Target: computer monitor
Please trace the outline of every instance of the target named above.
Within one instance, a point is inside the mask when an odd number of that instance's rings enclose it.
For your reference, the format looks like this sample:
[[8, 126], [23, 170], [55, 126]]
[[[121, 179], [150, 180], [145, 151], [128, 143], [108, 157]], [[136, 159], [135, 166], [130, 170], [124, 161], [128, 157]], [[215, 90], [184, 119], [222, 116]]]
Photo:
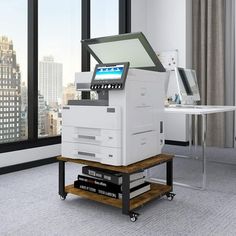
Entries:
[[200, 95], [197, 80], [196, 74], [195, 70], [188, 69], [177, 67], [176, 66], [175, 71], [177, 82], [178, 89], [181, 103], [184, 104], [194, 104], [195, 102], [200, 101]]

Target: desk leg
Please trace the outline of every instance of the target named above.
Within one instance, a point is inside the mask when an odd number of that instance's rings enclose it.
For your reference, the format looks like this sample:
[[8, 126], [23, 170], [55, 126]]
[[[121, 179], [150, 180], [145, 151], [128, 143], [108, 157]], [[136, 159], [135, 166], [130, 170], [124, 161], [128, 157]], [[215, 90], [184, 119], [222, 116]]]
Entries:
[[205, 152], [206, 148], [206, 138], [207, 122], [207, 116], [208, 115], [204, 114], [202, 116], [202, 144], [201, 142], [202, 146], [202, 168], [203, 174], [202, 187], [203, 191], [206, 187], [206, 156]]
[[189, 151], [191, 154], [192, 156], [192, 116], [190, 113], [188, 116], [189, 121], [189, 125], [188, 130], [189, 128], [189, 138], [188, 136], [189, 142]]
[[194, 126], [195, 124], [194, 129], [194, 138], [195, 152], [196, 153], [198, 141], [198, 115], [195, 115], [194, 118]]
[[65, 200], [67, 195], [67, 193], [65, 191], [65, 161], [63, 161], [59, 160], [59, 194], [62, 200]]
[[[173, 184], [180, 186], [186, 187], [199, 190], [204, 190], [206, 187], [207, 168], [206, 163], [206, 156], [205, 152], [206, 148], [206, 141], [207, 123], [207, 116], [206, 114], [202, 114], [201, 116], [202, 120], [202, 135], [201, 139], [202, 157], [202, 185], [200, 186], [195, 186], [187, 184], [177, 182], [173, 182]], [[195, 144], [196, 146], [197, 134], [197, 121], [197, 115], [195, 115]], [[157, 179], [153, 178], [150, 178], [155, 181], [156, 180], [160, 182], [164, 182], [164, 180]], [[189, 137], [192, 137], [192, 131], [189, 128], [189, 132], [191, 135], [189, 134]], [[169, 173], [171, 173], [170, 170], [171, 167], [170, 166], [166, 168], [169, 169]], [[167, 178], [167, 183], [169, 186], [168, 181], [168, 177]], [[191, 124], [190, 121], [189, 124]], [[190, 120], [190, 115], [189, 118]], [[176, 155], [179, 156], [181, 155]], [[181, 156], [184, 157], [186, 156]], [[167, 175], [168, 176], [168, 173]], [[170, 182], [170, 179], [169, 180]]]
[[126, 173], [123, 173], [122, 178], [122, 213], [128, 215], [129, 215], [130, 211], [130, 175]]

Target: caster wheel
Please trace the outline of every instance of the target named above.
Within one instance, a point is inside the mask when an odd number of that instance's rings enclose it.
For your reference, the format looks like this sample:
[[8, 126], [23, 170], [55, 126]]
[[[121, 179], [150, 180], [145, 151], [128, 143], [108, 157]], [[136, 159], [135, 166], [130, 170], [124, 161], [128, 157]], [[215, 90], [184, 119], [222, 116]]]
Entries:
[[130, 217], [131, 222], [133, 222], [137, 221], [139, 214], [137, 213], [132, 213], [131, 212]]
[[135, 216], [131, 217], [130, 218], [131, 222], [133, 222], [137, 221], [137, 217]]
[[171, 196], [167, 197], [168, 200], [171, 201], [173, 200], [173, 196]]
[[172, 201], [174, 198], [175, 194], [173, 193], [170, 193], [166, 194], [167, 199], [170, 201]]
[[67, 199], [66, 198], [66, 194], [65, 196], [61, 196], [60, 194], [60, 199], [63, 200]]

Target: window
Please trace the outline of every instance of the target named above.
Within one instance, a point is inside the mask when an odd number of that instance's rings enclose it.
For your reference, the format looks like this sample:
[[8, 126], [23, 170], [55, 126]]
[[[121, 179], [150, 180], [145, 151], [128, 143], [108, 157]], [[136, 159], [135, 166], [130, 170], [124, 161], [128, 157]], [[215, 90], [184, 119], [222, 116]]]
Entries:
[[[91, 38], [102, 37], [104, 36], [115, 35], [119, 34], [119, 0], [91, 0]], [[92, 71], [97, 63], [97, 62], [91, 55], [91, 69]], [[101, 12], [101, 8], [102, 10], [102, 15]], [[105, 6], [107, 7], [102, 7]]]
[[98, 37], [108, 36], [111, 35], [115, 35], [119, 33], [119, 0], [91, 0], [91, 38]]
[[75, 87], [74, 83], [75, 79], [75, 73], [81, 71], [81, 47], [80, 43], [81, 39], [81, 1], [77, 0], [70, 0], [69, 2], [65, 0], [39, 0], [39, 56], [38, 79], [38, 87], [39, 91], [38, 98], [38, 136], [40, 137], [60, 135], [61, 126], [60, 125], [62, 105], [67, 104], [68, 99], [75, 99]]
[[[74, 82], [76, 74], [81, 71], [89, 70], [91, 65], [87, 52], [81, 49], [81, 38], [97, 37], [121, 33], [131, 32], [123, 25], [126, 20], [125, 15], [130, 15], [130, 9], [127, 11], [125, 7], [131, 0], [51, 0], [0, 0], [0, 6], [2, 10], [0, 17], [0, 115], [0, 129], [4, 135], [0, 136], [0, 152], [3, 152], [59, 143], [61, 130], [61, 108], [70, 99], [74, 99], [76, 95]], [[111, 23], [114, 27], [110, 28]], [[28, 96], [30, 102], [28, 105]], [[102, 9], [103, 14], [100, 14]]]
[[[0, 79], [2, 86], [0, 86], [0, 101], [12, 101], [11, 105], [22, 113], [27, 113], [27, 100], [22, 98], [27, 95], [27, 89], [23, 92], [22, 88], [25, 84], [27, 88], [27, 0], [2, 0], [0, 3], [1, 14], [0, 15], [0, 26], [1, 30], [0, 39]], [[11, 130], [4, 130], [5, 135], [0, 137], [0, 143], [8, 143], [27, 139], [27, 120], [25, 120], [23, 125], [21, 125], [21, 129], [25, 130], [24, 135], [20, 135], [20, 130], [15, 129], [10, 132], [15, 134], [13, 136], [8, 135]], [[14, 113], [10, 113], [9, 102], [4, 102], [4, 107], [1, 102], [0, 108], [0, 112], [4, 111], [4, 117], [10, 117], [8, 116], [16, 117]], [[15, 121], [15, 125], [22, 124], [23, 120], [22, 119]], [[9, 122], [9, 120], [4, 119], [4, 122]], [[8, 127], [8, 123], [7, 125], [4, 127]]]

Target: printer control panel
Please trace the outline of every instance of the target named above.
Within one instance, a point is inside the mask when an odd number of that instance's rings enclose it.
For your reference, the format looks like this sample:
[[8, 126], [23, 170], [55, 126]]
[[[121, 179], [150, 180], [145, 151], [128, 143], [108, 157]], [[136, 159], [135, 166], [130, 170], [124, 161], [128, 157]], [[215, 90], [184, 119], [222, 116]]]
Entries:
[[127, 75], [129, 66], [128, 62], [124, 63], [117, 63], [101, 64], [97, 64], [95, 68], [90, 88], [92, 90], [120, 90], [124, 88]]
[[90, 86], [91, 90], [104, 90], [119, 89], [123, 89], [123, 85], [118, 83], [110, 84], [109, 82], [108, 84], [104, 83], [105, 84], [94, 84]]

